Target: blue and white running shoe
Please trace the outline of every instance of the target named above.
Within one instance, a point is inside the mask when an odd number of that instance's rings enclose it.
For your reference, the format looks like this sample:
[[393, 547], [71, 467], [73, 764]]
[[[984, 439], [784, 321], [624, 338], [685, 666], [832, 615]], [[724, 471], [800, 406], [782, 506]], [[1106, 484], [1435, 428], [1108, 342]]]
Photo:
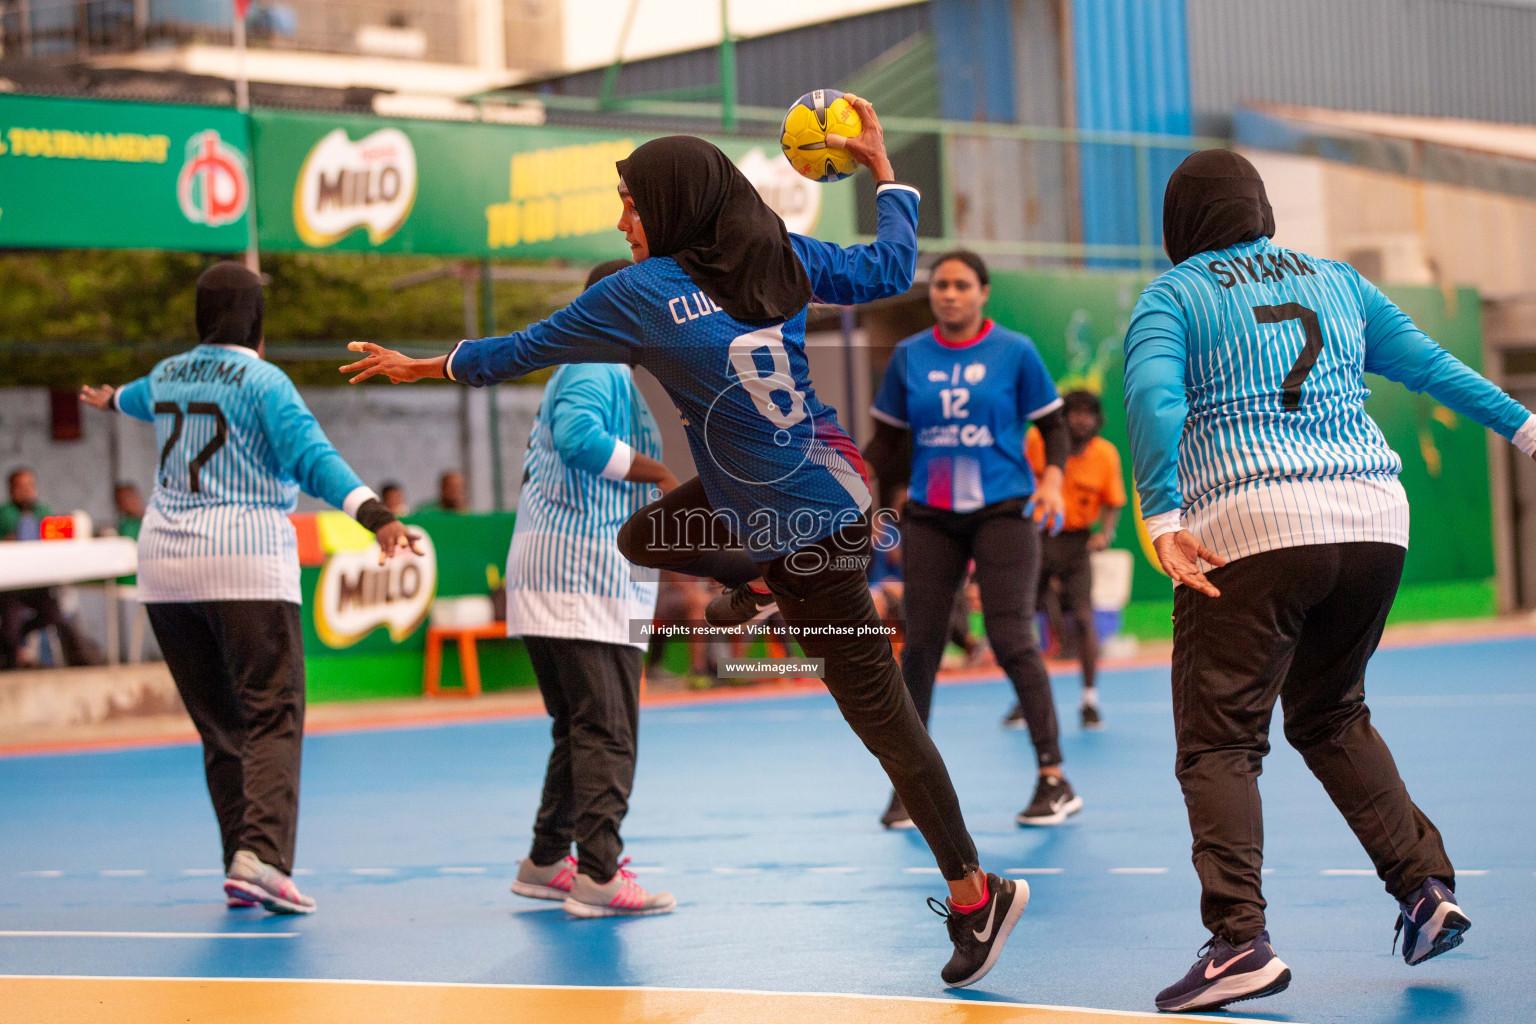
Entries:
[[1394, 936], [1393, 947], [1394, 953], [1399, 934], [1403, 941], [1403, 955], [1405, 963], [1412, 966], [1459, 946], [1471, 924], [1470, 920], [1456, 903], [1454, 895], [1447, 885], [1434, 877], [1425, 881], [1414, 898], [1408, 902], [1400, 902], [1400, 911]]
[[1183, 979], [1161, 991], [1156, 998], [1157, 1010], [1164, 1012], [1205, 1011], [1214, 1010], [1230, 1003], [1273, 995], [1286, 989], [1291, 979], [1290, 968], [1276, 955], [1266, 931], [1246, 943], [1235, 945], [1215, 936], [1200, 950], [1200, 957]]

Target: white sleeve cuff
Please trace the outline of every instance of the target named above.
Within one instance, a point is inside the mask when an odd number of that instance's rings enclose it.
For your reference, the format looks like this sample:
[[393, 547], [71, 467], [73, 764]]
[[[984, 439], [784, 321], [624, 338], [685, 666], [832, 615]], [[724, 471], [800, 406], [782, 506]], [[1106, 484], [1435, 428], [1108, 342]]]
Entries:
[[[114, 389], [111, 399], [111, 403], [113, 410], [121, 413], [122, 411], [120, 403], [120, 399], [122, 388], [120, 387]], [[1531, 425], [1527, 422], [1527, 426]]]
[[1512, 443], [1523, 453], [1528, 456], [1536, 455], [1536, 414], [1531, 414], [1512, 438]]
[[621, 440], [617, 440], [606, 466], [599, 474], [602, 478], [612, 480], [625, 480], [634, 462], [634, 451], [631, 446]]
[[462, 340], [455, 345], [445, 361], [444, 369], [445, 377], [450, 380], [457, 382], [457, 378], [453, 375], [452, 368], [452, 363], [459, 350], [466, 341]]
[[366, 485], [360, 485], [348, 494], [344, 500], [342, 508], [346, 515], [355, 519], [358, 511], [362, 504], [371, 499], [377, 499], [378, 495]]
[[876, 192], [877, 198], [881, 195], [888, 191], [896, 190], [909, 192], [915, 195], [920, 199], [921, 195], [920, 190], [913, 186], [908, 184], [896, 182], [887, 182], [877, 185]]
[[1063, 399], [1059, 396], [1040, 408], [1028, 413], [1025, 418], [1031, 421], [1037, 420], [1063, 407], [1064, 403]]
[[1146, 518], [1145, 522], [1150, 539], [1154, 541], [1160, 536], [1170, 533], [1174, 533], [1183, 529], [1181, 510], [1176, 509]]

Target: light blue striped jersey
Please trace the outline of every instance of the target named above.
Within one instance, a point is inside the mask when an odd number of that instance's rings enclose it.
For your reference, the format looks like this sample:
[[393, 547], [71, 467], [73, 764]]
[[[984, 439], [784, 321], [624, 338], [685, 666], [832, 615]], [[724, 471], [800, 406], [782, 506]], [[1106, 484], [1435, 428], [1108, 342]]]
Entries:
[[336, 451], [284, 372], [243, 346], [201, 345], [160, 362], [149, 374], [117, 390], [114, 400], [120, 412], [154, 424], [160, 465], [139, 538], [139, 595], [144, 602], [239, 600], [301, 601], [295, 531], [289, 519], [300, 489], [352, 514], [372, 494]]
[[629, 564], [618, 550], [617, 535], [624, 521], [659, 493], [651, 485], [624, 480], [636, 454], [661, 459], [660, 431], [628, 368], [607, 363], [559, 366], [548, 383], [531, 432], [517, 517], [508, 556], [506, 577], [508, 634], [581, 639], [620, 644], [630, 644], [630, 620], [651, 621], [657, 598], [657, 573]]
[[1261, 239], [1192, 257], [1154, 280], [1142, 294], [1133, 312], [1125, 347], [1125, 394], [1136, 481], [1148, 528], [1154, 535], [1182, 525], [1227, 559], [1283, 547], [1347, 541], [1378, 541], [1408, 546], [1407, 498], [1397, 480], [1403, 464], [1364, 409], [1366, 371], [1400, 382], [1530, 449], [1536, 446], [1536, 422], [1527, 410], [1427, 337], [1394, 303], [1347, 264], [1306, 256]]

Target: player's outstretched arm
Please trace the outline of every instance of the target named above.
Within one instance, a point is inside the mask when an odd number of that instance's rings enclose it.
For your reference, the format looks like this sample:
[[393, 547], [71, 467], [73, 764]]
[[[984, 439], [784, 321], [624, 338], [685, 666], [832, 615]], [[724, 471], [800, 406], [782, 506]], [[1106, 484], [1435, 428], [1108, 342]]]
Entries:
[[83, 384], [78, 397], [92, 407], [107, 411], [115, 410], [145, 422], [153, 422], [154, 416], [149, 399], [148, 378], [140, 378], [118, 389], [109, 384], [98, 387]]
[[883, 130], [873, 107], [866, 99], [849, 94], [848, 98], [863, 123], [860, 135], [849, 138], [829, 134], [828, 145], [847, 149], [859, 163], [870, 169], [876, 180], [877, 232], [874, 244], [845, 247], [799, 235], [790, 237], [811, 281], [814, 293], [820, 301], [837, 304], [857, 304], [901, 294], [910, 288], [916, 274], [919, 191], [913, 186], [894, 181], [894, 171], [886, 151]]
[[350, 351], [366, 353], [361, 359], [341, 367], [339, 372], [356, 374], [348, 382], [355, 384], [375, 376], [385, 376], [393, 383], [408, 383], [424, 379], [446, 377], [445, 365], [448, 357], [444, 356], [422, 359], [408, 357], [397, 351], [370, 342], [354, 341], [347, 345]]
[[1527, 455], [1536, 457], [1536, 416], [1489, 380], [1445, 350], [1415, 325], [1413, 320], [1371, 283], [1359, 278], [1366, 319], [1364, 334], [1366, 348], [1364, 369], [1401, 383], [1416, 392], [1426, 393], [1449, 408], [1508, 439]]

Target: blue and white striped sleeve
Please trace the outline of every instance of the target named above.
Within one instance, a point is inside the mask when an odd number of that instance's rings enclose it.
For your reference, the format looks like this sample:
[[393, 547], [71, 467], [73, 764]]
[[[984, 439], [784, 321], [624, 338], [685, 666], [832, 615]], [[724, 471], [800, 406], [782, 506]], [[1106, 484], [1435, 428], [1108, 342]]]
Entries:
[[113, 402], [118, 411], [133, 418], [147, 422], [154, 422], [149, 377], [141, 377], [114, 391]]
[[1536, 452], [1536, 416], [1502, 390], [1448, 352], [1416, 326], [1410, 318], [1375, 286], [1355, 273], [1364, 311], [1365, 370], [1398, 382], [1416, 392], [1428, 394], [1451, 409], [1510, 440], [1528, 456]]
[[641, 334], [636, 311], [637, 303], [632, 289], [624, 280], [624, 271], [605, 278], [581, 293], [573, 302], [545, 319], [511, 335], [459, 342], [444, 364], [448, 378], [478, 387], [514, 379], [541, 368], [568, 363], [638, 363]]
[[275, 369], [261, 378], [263, 390], [256, 398], [256, 408], [261, 427], [278, 462], [297, 482], [303, 491], [328, 503], [354, 517], [362, 503], [378, 496], [367, 487], [334, 447], [288, 377]]
[[608, 426], [609, 417], [629, 415], [627, 395], [621, 409], [616, 408], [613, 375], [616, 371], [609, 367], [572, 365], [567, 368], [545, 395], [553, 444], [562, 461], [571, 468], [612, 480], [625, 480], [634, 459], [633, 449], [627, 442], [612, 433]]
[[1188, 329], [1182, 306], [1168, 285], [1155, 282], [1139, 296], [1125, 341], [1125, 401], [1135, 480], [1141, 504], [1141, 510], [1152, 538], [1181, 529], [1183, 498], [1178, 480], [1178, 449], [1188, 411], [1185, 383]]
[[914, 186], [893, 182], [883, 182], [876, 189], [877, 226], [876, 241], [871, 244], [846, 247], [791, 233], [791, 242], [809, 277], [815, 297], [823, 303], [850, 305], [898, 295], [910, 288], [916, 275], [918, 213], [920, 193]]

